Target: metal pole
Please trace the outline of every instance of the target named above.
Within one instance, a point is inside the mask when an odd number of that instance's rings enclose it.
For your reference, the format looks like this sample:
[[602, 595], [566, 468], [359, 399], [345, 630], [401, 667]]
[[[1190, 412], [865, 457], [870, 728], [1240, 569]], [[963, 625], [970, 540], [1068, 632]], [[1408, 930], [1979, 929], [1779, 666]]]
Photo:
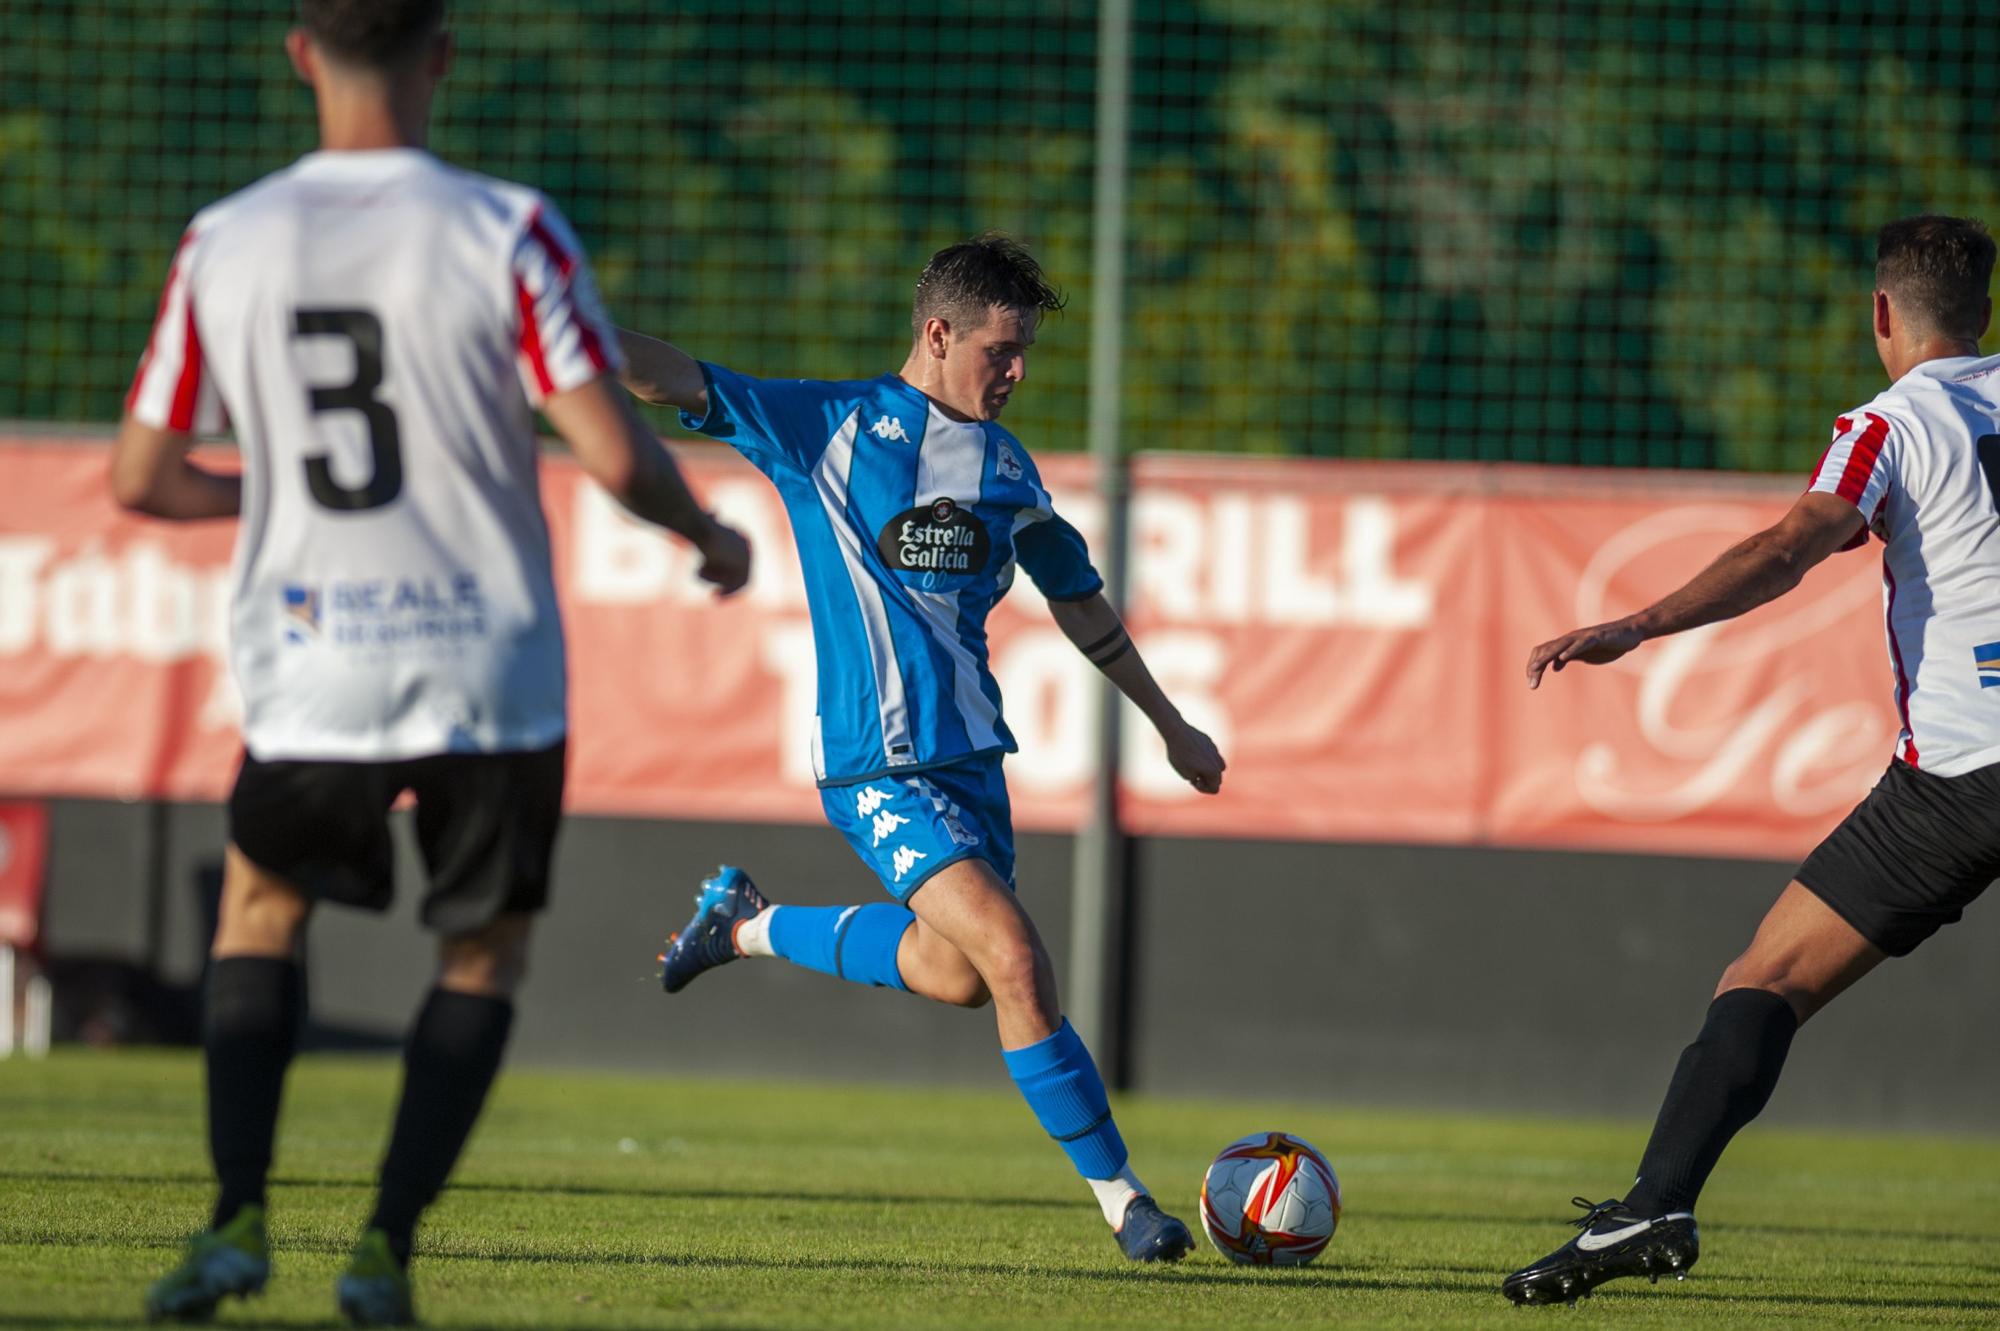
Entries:
[[[1104, 513], [1101, 543], [1096, 553], [1107, 596], [1118, 607], [1124, 603], [1128, 480], [1120, 434], [1131, 18], [1130, 0], [1102, 0], [1098, 33], [1090, 374], [1088, 437]], [[1074, 1027], [1094, 1052], [1106, 1080], [1117, 1086], [1126, 1082], [1123, 999], [1125, 840], [1118, 825], [1116, 801], [1121, 699], [1109, 681], [1095, 680], [1098, 696], [1093, 787], [1086, 819], [1076, 839], [1072, 883], [1071, 948], [1068, 1014]]]

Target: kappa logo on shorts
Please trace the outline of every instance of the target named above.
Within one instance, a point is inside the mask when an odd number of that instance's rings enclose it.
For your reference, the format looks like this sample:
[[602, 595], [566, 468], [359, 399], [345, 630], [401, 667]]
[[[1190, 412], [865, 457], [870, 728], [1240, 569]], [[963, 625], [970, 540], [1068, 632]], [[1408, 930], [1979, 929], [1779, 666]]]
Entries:
[[898, 847], [893, 851], [892, 860], [895, 881], [900, 882], [905, 875], [917, 862], [929, 858], [926, 854], [907, 847]]
[[874, 846], [879, 847], [886, 836], [894, 833], [896, 829], [909, 823], [908, 818], [890, 811], [884, 810], [874, 815], [872, 825]]
[[865, 818], [871, 817], [894, 796], [889, 793], [880, 791], [872, 787], [864, 787], [856, 794], [856, 804], [857, 816]]
[[1990, 643], [1984, 645], [1976, 646], [1973, 650], [1975, 665], [1982, 688], [2000, 687], [2000, 643]]

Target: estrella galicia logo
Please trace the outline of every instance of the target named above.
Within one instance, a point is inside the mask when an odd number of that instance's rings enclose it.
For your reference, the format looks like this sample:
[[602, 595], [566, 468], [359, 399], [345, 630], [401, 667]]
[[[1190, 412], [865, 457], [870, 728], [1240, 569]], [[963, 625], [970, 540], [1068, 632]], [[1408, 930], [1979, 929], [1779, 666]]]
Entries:
[[898, 571], [925, 574], [962, 575], [976, 574], [985, 568], [990, 555], [990, 539], [983, 523], [971, 512], [949, 498], [941, 498], [928, 505], [906, 511], [895, 518], [879, 533], [878, 549], [888, 566]]
[[317, 587], [291, 583], [283, 588], [284, 617], [283, 621], [284, 639], [288, 642], [298, 644], [308, 643], [319, 636], [321, 617], [321, 598]]
[[2000, 687], [2000, 642], [1976, 646], [1973, 650], [1975, 664], [1981, 688]]

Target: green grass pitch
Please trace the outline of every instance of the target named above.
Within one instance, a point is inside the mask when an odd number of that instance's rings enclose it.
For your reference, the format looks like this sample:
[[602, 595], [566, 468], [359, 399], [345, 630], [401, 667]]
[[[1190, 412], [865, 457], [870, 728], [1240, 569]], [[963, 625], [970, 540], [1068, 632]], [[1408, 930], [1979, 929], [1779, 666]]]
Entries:
[[[1501, 1275], [1559, 1243], [1571, 1193], [1614, 1194], [1629, 1171], [1645, 1125], [1129, 1098], [1119, 1108], [1138, 1168], [1168, 1204], [1192, 1223], [1200, 1172], [1215, 1148], [1269, 1126], [1301, 1133], [1331, 1155], [1346, 1190], [1346, 1216], [1329, 1254], [1305, 1271], [1236, 1269], [1207, 1248], [1176, 1269], [1126, 1267], [1065, 1161], [1010, 1093], [735, 1083], [524, 1070], [507, 1073], [455, 1181], [419, 1236], [418, 1313], [436, 1327], [1137, 1328], [1319, 1326], [1787, 1327], [2000, 1325], [2000, 1139], [1811, 1134], [1752, 1129], [1730, 1154], [1703, 1203], [1705, 1255], [1686, 1283], [1614, 1284], [1574, 1309], [1511, 1309], [1496, 1293]], [[135, 1324], [143, 1285], [167, 1266], [208, 1203], [198, 1061], [192, 1054], [119, 1052], [0, 1064], [0, 1328]], [[399, 1073], [388, 1059], [305, 1058], [292, 1074], [272, 1196], [277, 1270], [263, 1299], [224, 1306], [222, 1325], [330, 1326], [332, 1280], [365, 1214]]]

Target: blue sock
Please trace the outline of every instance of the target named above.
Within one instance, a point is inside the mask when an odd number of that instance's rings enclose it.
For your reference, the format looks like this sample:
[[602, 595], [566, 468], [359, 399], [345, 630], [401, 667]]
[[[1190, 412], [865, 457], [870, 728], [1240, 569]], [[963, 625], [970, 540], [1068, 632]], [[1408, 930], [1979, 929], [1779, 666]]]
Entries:
[[916, 917], [904, 907], [881, 902], [851, 907], [805, 907], [785, 905], [778, 908], [770, 923], [769, 942], [776, 955], [797, 965], [860, 984], [908, 990], [896, 963], [901, 939]]
[[1128, 1151], [1111, 1116], [1105, 1088], [1090, 1052], [1065, 1018], [1058, 1032], [1026, 1048], [1002, 1052], [1009, 1072], [1041, 1125], [1062, 1147], [1085, 1179], [1113, 1179], [1128, 1163]]

